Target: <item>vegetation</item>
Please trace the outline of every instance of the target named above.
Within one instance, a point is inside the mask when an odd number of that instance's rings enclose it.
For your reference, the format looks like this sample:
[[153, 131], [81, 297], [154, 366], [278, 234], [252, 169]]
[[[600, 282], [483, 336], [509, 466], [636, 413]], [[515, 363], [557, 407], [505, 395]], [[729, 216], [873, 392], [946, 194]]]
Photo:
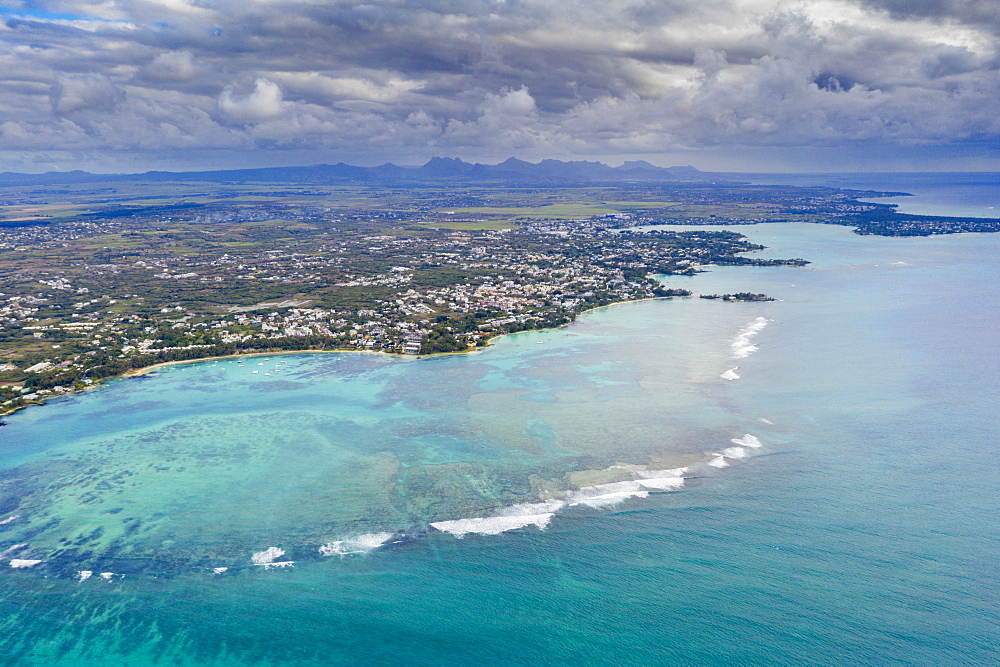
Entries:
[[775, 299], [765, 294], [761, 293], [739, 292], [740, 293], [720, 294], [700, 295], [700, 298], [704, 299], [730, 301], [759, 302], [766, 301], [775, 301]]
[[[991, 229], [993, 222], [896, 215], [893, 207], [857, 201], [873, 194], [820, 188], [767, 187], [697, 182], [567, 186], [433, 185], [406, 187], [280, 183], [174, 182], [163, 180], [0, 188], [0, 408], [9, 409], [155, 363], [255, 351], [310, 349], [353, 349], [426, 354], [474, 349], [499, 334], [566, 324], [584, 310], [626, 300], [687, 295], [683, 290], [666, 289], [653, 275], [693, 274], [707, 265], [803, 265], [804, 259], [764, 259], [746, 254], [762, 249], [742, 236], [713, 226], [783, 220], [855, 225], [860, 233], [915, 234]], [[705, 295], [727, 301], [766, 300], [765, 294]], [[668, 224], [700, 225], [679, 231]]]

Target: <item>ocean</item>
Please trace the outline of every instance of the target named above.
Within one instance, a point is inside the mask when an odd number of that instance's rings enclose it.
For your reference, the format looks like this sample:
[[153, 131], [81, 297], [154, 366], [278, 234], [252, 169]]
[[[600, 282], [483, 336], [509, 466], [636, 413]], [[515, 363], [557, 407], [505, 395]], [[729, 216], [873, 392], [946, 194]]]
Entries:
[[733, 174], [732, 179], [755, 184], [779, 184], [801, 186], [820, 186], [905, 193], [909, 196], [887, 197], [868, 200], [897, 205], [899, 212], [919, 215], [1000, 218], [1000, 203], [996, 194], [1000, 188], [1000, 172], [923, 172], [901, 173], [883, 173], [801, 174]]
[[[765, 292], [778, 302], [728, 303], [693, 298], [637, 302], [591, 311], [566, 328], [504, 337], [477, 353], [418, 359], [364, 353], [272, 355], [175, 365], [14, 414], [0, 430], [0, 551], [12, 566], [0, 570], [0, 664], [23, 665], [650, 665], [964, 665], [996, 663], [1000, 646], [1000, 511], [995, 447], [1000, 368], [1000, 235], [967, 234], [916, 238], [861, 237], [837, 225], [765, 224], [735, 228], [768, 248], [760, 256], [808, 258], [807, 267], [725, 267], [665, 282], [701, 293]], [[955, 207], [1000, 206], [996, 179], [978, 187]]]

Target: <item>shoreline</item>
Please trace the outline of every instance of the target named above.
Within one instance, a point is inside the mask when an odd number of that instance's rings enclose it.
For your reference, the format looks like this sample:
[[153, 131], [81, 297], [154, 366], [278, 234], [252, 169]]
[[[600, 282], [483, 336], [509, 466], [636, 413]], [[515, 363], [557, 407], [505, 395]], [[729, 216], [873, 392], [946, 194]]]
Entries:
[[[573, 321], [554, 326], [499, 334], [487, 338], [485, 345], [459, 350], [415, 355], [377, 350], [366, 350], [354, 348], [285, 350], [270, 352], [250, 352], [163, 362], [129, 371], [121, 375], [104, 378], [100, 382], [126, 378], [139, 377], [158, 369], [170, 366], [224, 359], [260, 356], [268, 356], [302, 354], [334, 354], [349, 353], [378, 354], [401, 358], [424, 359], [471, 354], [484, 351], [496, 340], [504, 337], [537, 332], [552, 331], [571, 326], [575, 321], [575, 317]], [[694, 294], [682, 296], [649, 297], [616, 302], [586, 309], [579, 312], [576, 317], [602, 309], [628, 304], [678, 298], [694, 298]]]
[[248, 357], [300, 354], [340, 354], [347, 353], [380, 354], [396, 357], [417, 359], [469, 354], [485, 351], [496, 340], [504, 337], [527, 333], [557, 330], [569, 326], [575, 322], [577, 317], [598, 310], [627, 304], [678, 298], [695, 298], [693, 294], [678, 296], [649, 297], [620, 301], [590, 308], [578, 312], [572, 321], [555, 326], [500, 334], [487, 338], [484, 345], [463, 350], [425, 354], [409, 355], [398, 352], [392, 352], [369, 350], [361, 350], [354, 348], [283, 350], [264, 352], [249, 351], [240, 353], [163, 362], [131, 370], [122, 374], [103, 378], [84, 388], [47, 397], [40, 402], [26, 404], [0, 412], [0, 419], [25, 409], [44, 405], [50, 400], [82, 393], [98, 389], [108, 382], [117, 380], [142, 377], [160, 369], [177, 365], [203, 363], [207, 361]]

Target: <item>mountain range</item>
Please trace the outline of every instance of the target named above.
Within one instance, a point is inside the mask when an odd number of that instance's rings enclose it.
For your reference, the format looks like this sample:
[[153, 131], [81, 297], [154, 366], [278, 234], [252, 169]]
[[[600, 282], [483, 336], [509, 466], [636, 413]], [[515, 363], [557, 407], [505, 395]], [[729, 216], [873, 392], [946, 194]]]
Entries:
[[499, 182], [556, 184], [648, 181], [700, 181], [710, 179], [711, 175], [689, 166], [659, 167], [642, 160], [628, 161], [616, 168], [596, 161], [563, 161], [547, 159], [535, 164], [512, 157], [496, 165], [469, 163], [457, 158], [435, 157], [420, 167], [403, 167], [390, 163], [374, 167], [360, 167], [342, 163], [295, 167], [281, 167], [185, 172], [154, 171], [130, 174], [96, 174], [83, 171], [53, 172], [30, 174], [7, 172], [0, 173], [0, 186], [36, 185], [133, 181], [280, 182], [323, 184], [360, 182], [411, 183], [456, 182]]

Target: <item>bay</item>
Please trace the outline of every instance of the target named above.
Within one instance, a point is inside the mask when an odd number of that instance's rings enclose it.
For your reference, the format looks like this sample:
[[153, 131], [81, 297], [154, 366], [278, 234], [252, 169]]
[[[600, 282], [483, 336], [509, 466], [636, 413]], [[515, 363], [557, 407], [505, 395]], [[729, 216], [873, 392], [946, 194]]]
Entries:
[[[175, 366], [17, 414], [1, 429], [0, 466], [11, 522], [0, 527], [0, 551], [27, 541], [28, 546], [6, 557], [44, 560], [33, 568], [0, 570], [0, 644], [6, 664], [865, 664], [988, 664], [1000, 646], [996, 462], [1000, 238], [989, 234], [904, 238], [861, 237], [836, 226], [771, 224], [736, 229], [768, 247], [761, 256], [809, 258], [808, 267], [727, 267], [666, 281], [704, 293], [767, 292], [779, 302], [739, 303], [683, 299], [624, 304], [586, 314], [568, 328], [510, 336], [477, 354], [413, 360], [361, 354], [273, 356]], [[451, 534], [428, 528], [432, 522], [494, 517], [543, 495], [564, 503], [544, 522], [497, 534]], [[686, 467], [684, 488], [585, 503], [568, 493], [673, 467]], [[274, 547], [291, 567], [254, 565], [252, 555]], [[340, 543], [327, 557], [318, 547]]]

